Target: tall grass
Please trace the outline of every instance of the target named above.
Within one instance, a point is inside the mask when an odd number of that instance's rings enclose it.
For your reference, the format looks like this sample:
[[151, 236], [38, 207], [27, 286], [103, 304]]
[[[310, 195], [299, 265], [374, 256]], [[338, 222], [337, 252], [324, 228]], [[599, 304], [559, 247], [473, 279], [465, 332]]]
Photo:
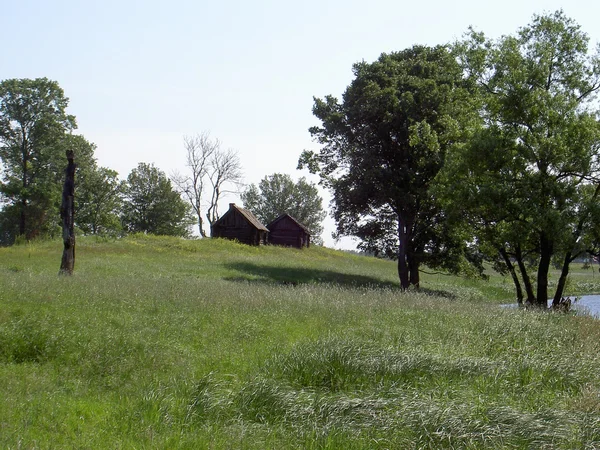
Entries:
[[61, 243], [28, 244], [0, 250], [0, 448], [595, 448], [600, 440], [600, 322], [588, 317], [501, 309], [498, 305], [511, 297], [498, 276], [488, 283], [434, 276], [423, 281], [429, 291], [404, 293], [398, 291], [394, 263], [317, 248], [302, 251], [270, 247], [255, 248], [218, 240], [196, 241], [138, 236], [106, 243], [87, 238], [79, 242], [75, 277], [57, 277]]

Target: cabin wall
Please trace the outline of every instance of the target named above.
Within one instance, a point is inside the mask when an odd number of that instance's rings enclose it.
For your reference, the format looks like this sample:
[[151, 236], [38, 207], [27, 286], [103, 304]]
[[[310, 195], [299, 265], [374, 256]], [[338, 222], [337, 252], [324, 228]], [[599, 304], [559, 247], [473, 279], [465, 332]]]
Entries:
[[309, 247], [310, 243], [310, 236], [294, 222], [287, 218], [278, 221], [269, 229], [269, 243], [276, 245], [287, 246], [299, 248], [305, 247]]
[[225, 214], [219, 224], [213, 227], [212, 232], [212, 236], [218, 238], [234, 239], [249, 245], [264, 245], [267, 241], [267, 232], [255, 228], [242, 216], [238, 213], [234, 211]]

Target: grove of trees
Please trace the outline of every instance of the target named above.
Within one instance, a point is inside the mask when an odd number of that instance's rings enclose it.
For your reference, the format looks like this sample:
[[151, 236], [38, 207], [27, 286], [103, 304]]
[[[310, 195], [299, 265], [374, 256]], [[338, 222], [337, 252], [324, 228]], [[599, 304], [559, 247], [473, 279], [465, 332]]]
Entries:
[[526, 300], [544, 307], [549, 297], [549, 270], [553, 261], [562, 271], [552, 300], [557, 306], [563, 294], [570, 263], [593, 245], [593, 224], [598, 220], [597, 207], [600, 190], [600, 125], [595, 94], [600, 87], [600, 53], [588, 54], [588, 38], [573, 21], [559, 11], [553, 14], [535, 17], [530, 25], [521, 28], [515, 36], [505, 36], [495, 42], [487, 40], [483, 34], [472, 32], [458, 48], [467, 76], [476, 83], [481, 123], [471, 140], [454, 153], [452, 163], [448, 165], [446, 192], [452, 192], [454, 207], [460, 208], [473, 229], [475, 240], [490, 259], [498, 254], [512, 276], [518, 297], [522, 297], [522, 283]]
[[401, 287], [419, 284], [418, 270], [421, 263], [459, 272], [470, 266], [480, 270], [484, 258], [512, 276], [518, 298], [543, 307], [549, 297], [548, 273], [553, 262], [562, 270], [553, 298], [556, 305], [563, 295], [570, 263], [584, 252], [598, 252], [600, 129], [598, 102], [595, 95], [600, 87], [600, 52], [590, 54], [588, 36], [561, 11], [545, 15], [536, 15], [529, 25], [494, 42], [472, 29], [463, 40], [452, 45], [432, 47], [419, 46], [391, 54], [383, 54], [376, 62], [354, 64], [354, 79], [340, 101], [331, 96], [315, 100], [313, 113], [323, 124], [309, 131], [322, 147], [318, 152], [304, 151], [298, 165], [321, 175], [322, 183], [331, 190], [338, 233], [358, 236], [362, 248], [397, 258]]
[[45, 78], [33, 79], [11, 79], [0, 82], [0, 156], [1, 168], [0, 199], [2, 207], [0, 211], [0, 244], [12, 244], [19, 235], [28, 240], [40, 235], [60, 233], [59, 211], [65, 162], [64, 156], [67, 149], [74, 150], [78, 163], [88, 171], [96, 170], [96, 164], [93, 158], [94, 146], [82, 136], [70, 134], [76, 127], [75, 117], [66, 113], [68, 101], [58, 83]]
[[[129, 175], [126, 181], [120, 181], [116, 171], [98, 166], [94, 156], [95, 146], [80, 135], [72, 134], [76, 127], [75, 117], [67, 113], [68, 99], [57, 82], [43, 78], [33, 79], [10, 79], [0, 82], [0, 245], [11, 245], [19, 238], [27, 240], [45, 236], [56, 237], [61, 234], [60, 212], [62, 185], [64, 181], [65, 153], [68, 149], [74, 153], [77, 170], [75, 178], [75, 226], [84, 234], [119, 235], [124, 232], [139, 232], [183, 236], [189, 236], [191, 221], [189, 209], [164, 173], [152, 165], [141, 163]], [[215, 170], [209, 172], [211, 182], [222, 190], [223, 182], [228, 176], [220, 164]]]

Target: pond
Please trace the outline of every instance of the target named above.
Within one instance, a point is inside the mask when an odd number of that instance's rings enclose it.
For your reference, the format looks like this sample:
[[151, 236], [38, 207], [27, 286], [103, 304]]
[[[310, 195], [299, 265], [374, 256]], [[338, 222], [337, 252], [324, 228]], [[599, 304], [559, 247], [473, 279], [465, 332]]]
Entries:
[[[580, 297], [572, 304], [572, 308], [584, 314], [588, 314], [595, 317], [600, 319], [600, 295], [585, 295]], [[517, 307], [517, 303], [513, 304], [507, 305], [501, 305], [504, 307]], [[548, 302], [549, 308], [552, 304], [551, 298]]]
[[596, 317], [596, 318], [600, 318], [600, 295], [586, 295], [580, 297], [572, 306], [577, 310]]

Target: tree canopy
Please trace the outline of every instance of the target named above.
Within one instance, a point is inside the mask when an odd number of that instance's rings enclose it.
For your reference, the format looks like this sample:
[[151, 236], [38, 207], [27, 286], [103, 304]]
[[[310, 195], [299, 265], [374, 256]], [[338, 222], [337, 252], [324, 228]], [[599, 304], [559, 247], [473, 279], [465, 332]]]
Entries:
[[173, 188], [170, 181], [164, 173], [152, 164], [141, 163], [128, 175], [124, 190], [125, 202], [123, 206], [122, 218], [124, 229], [130, 232], [150, 233], [158, 235], [189, 236], [191, 222], [189, 206]]
[[[360, 62], [353, 67], [355, 77], [344, 93], [342, 102], [331, 96], [315, 100], [313, 114], [322, 121], [322, 126], [310, 128], [310, 132], [317, 142], [323, 146], [319, 152], [304, 151], [299, 162], [299, 168], [307, 167], [314, 173], [319, 173], [323, 182], [333, 193], [333, 212], [339, 235], [352, 235], [361, 239], [360, 248], [398, 259], [398, 271], [402, 288], [419, 284], [419, 267], [432, 253], [449, 256], [454, 243], [445, 227], [444, 217], [431, 194], [430, 187], [443, 165], [449, 149], [462, 139], [465, 121], [474, 113], [465, 106], [469, 100], [462, 69], [449, 49], [444, 46], [430, 47], [416, 46], [399, 52], [383, 54], [374, 63]], [[430, 247], [438, 247], [436, 253]]]
[[120, 214], [123, 207], [122, 195], [123, 191], [123, 183], [119, 179], [116, 171], [103, 167], [97, 167], [94, 163], [93, 167], [85, 167], [80, 170], [77, 179], [76, 214], [76, 223], [78, 227], [84, 234], [105, 235], [118, 235], [122, 228]]
[[64, 179], [64, 156], [66, 150], [73, 150], [79, 167], [85, 170], [95, 165], [94, 156], [95, 146], [87, 141], [83, 136], [71, 134], [76, 127], [75, 117], [67, 113], [68, 99], [57, 82], [43, 78], [33, 79], [11, 79], [0, 82], [0, 160], [2, 168], [0, 192], [4, 205], [0, 213], [0, 243], [11, 244], [18, 235], [30, 239], [40, 235], [51, 234], [58, 229], [61, 192]]
[[[600, 87], [600, 54], [588, 55], [588, 38], [573, 21], [559, 11], [553, 14], [534, 17], [531, 24], [520, 29], [515, 36], [506, 36], [495, 42], [486, 40], [482, 33], [471, 32], [467, 40], [459, 44], [465, 70], [480, 88], [481, 110], [484, 125], [469, 143], [456, 153], [448, 166], [446, 192], [472, 223], [479, 246], [501, 255], [513, 277], [518, 294], [521, 289], [518, 272], [525, 288], [527, 300], [545, 307], [548, 297], [548, 272], [554, 257], [561, 266], [562, 272], [554, 297], [555, 304], [560, 301], [568, 273], [569, 263], [584, 251], [585, 233], [592, 225], [592, 212], [600, 191], [600, 128], [598, 120], [598, 105], [593, 96]], [[518, 270], [510, 266], [516, 261]], [[537, 282], [535, 293], [532, 280]]]
[[13, 225], [16, 234], [31, 238], [48, 228], [52, 221], [47, 212], [51, 205], [58, 202], [60, 197], [60, 185], [57, 181], [57, 175], [62, 174], [66, 133], [76, 128], [75, 118], [66, 112], [68, 101], [58, 83], [44, 78], [32, 79], [10, 79], [0, 82], [0, 157], [3, 167], [1, 191], [7, 205], [5, 214], [17, 221]]

